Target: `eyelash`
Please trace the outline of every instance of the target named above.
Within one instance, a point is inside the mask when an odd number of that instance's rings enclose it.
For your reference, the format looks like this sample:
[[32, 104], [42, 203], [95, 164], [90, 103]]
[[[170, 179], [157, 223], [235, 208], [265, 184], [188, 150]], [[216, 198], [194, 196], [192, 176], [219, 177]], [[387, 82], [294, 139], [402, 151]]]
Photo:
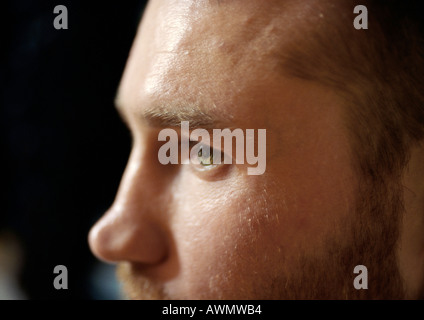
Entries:
[[[196, 146], [198, 146], [198, 150], [193, 150], [199, 159], [203, 156], [203, 150], [207, 148], [211, 150], [209, 150], [209, 155], [206, 160], [198, 160], [199, 164], [193, 163], [192, 164], [196, 170], [201, 171], [208, 171], [216, 168], [223, 164], [224, 164], [224, 154], [221, 150], [220, 154], [221, 158], [218, 164], [214, 162], [214, 154], [216, 150], [209, 146], [205, 144], [202, 144], [196, 141], [190, 141], [189, 147], [190, 153], [191, 155], [192, 149]], [[216, 159], [215, 162], [217, 162]], [[207, 157], [207, 152], [206, 155]]]
[[[223, 151], [219, 149], [214, 149], [212, 145], [206, 143], [202, 143], [202, 141], [197, 141], [186, 138], [186, 141], [188, 141], [188, 155], [189, 159], [186, 159], [187, 155], [182, 155], [179, 151], [179, 163], [187, 163], [188, 166], [182, 164], [182, 168], [186, 168], [201, 179], [204, 180], [211, 181], [227, 179], [234, 166], [224, 163], [224, 159], [228, 158], [232, 158], [232, 155], [228, 155]], [[199, 160], [199, 149], [195, 154], [196, 156], [193, 163], [190, 158], [190, 153], [195, 152], [193, 149], [197, 144], [199, 148], [205, 147], [210, 148], [210, 152], [211, 156], [207, 159], [212, 159], [212, 162], [217, 162], [217, 160], [213, 158], [214, 152], [220, 155], [221, 160], [219, 164], [215, 163], [209, 164], [204, 158], [201, 164]], [[179, 134], [179, 150], [181, 150], [182, 138]], [[201, 157], [205, 158], [202, 153]]]

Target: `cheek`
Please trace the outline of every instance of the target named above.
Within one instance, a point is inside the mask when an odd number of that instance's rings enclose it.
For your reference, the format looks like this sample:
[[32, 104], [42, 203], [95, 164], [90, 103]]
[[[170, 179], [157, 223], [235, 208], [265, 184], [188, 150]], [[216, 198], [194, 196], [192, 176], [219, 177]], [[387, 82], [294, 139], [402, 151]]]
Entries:
[[170, 295], [201, 298], [225, 298], [256, 297], [259, 290], [266, 295], [267, 289], [279, 275], [283, 273], [289, 275], [298, 269], [297, 263], [299, 256], [319, 256], [324, 249], [324, 241], [336, 233], [341, 220], [348, 211], [343, 189], [336, 183], [331, 187], [303, 181], [299, 175], [295, 181], [286, 176], [276, 180], [279, 173], [271, 170], [267, 174], [260, 176], [247, 176], [237, 172], [228, 179], [219, 181], [204, 181], [187, 171], [181, 175], [173, 190], [173, 211], [170, 217], [170, 224], [177, 251], [180, 274], [168, 287]]
[[223, 297], [230, 298], [251, 297], [255, 294], [254, 290], [259, 284], [265, 288], [275, 266], [281, 264], [283, 252], [282, 239], [281, 234], [283, 229], [280, 223], [282, 212], [280, 206], [270, 205], [261, 178], [250, 176], [239, 176], [233, 179], [211, 182], [203, 181], [193, 176], [186, 176], [180, 185], [189, 186], [174, 192], [174, 205], [175, 211], [171, 220], [171, 225], [178, 256], [180, 273], [178, 277], [168, 288], [170, 294], [182, 294], [180, 290], [184, 291], [183, 295], [190, 297], [199, 297], [210, 298]]

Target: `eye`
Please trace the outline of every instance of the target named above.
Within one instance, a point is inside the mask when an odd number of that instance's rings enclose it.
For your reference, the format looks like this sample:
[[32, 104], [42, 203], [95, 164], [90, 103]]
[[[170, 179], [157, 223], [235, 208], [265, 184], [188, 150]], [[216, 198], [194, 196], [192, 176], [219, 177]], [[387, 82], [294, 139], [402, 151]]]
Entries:
[[208, 145], [200, 143], [197, 143], [193, 148], [191, 145], [190, 157], [190, 161], [196, 170], [203, 171], [210, 170], [217, 167], [223, 163], [224, 159], [223, 152], [218, 150], [214, 149]]
[[203, 147], [200, 147], [197, 153], [200, 165], [207, 167], [214, 165], [213, 152], [206, 152], [206, 148], [202, 146]]

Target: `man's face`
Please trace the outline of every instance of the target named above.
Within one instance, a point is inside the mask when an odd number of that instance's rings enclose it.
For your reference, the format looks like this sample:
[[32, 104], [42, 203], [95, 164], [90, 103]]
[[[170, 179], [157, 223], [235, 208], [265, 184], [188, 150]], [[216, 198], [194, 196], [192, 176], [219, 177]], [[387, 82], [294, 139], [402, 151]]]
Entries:
[[[133, 149], [114, 204], [90, 232], [90, 244], [94, 253], [103, 260], [123, 262], [118, 269], [126, 292], [132, 298], [219, 299], [341, 298], [364, 295], [353, 287], [354, 266], [364, 264], [366, 250], [360, 254], [354, 249], [354, 236], [362, 222], [355, 220], [359, 196], [358, 179], [353, 170], [352, 155], [342, 100], [330, 88], [284, 76], [278, 59], [279, 53], [301, 36], [297, 31], [298, 26], [318, 14], [299, 1], [288, 2], [282, 7], [272, 1], [157, 1], [150, 2], [134, 43], [118, 93], [118, 103], [133, 135]], [[158, 160], [158, 151], [163, 142], [158, 141], [158, 132], [167, 125], [144, 117], [153, 112], [193, 123], [206, 114], [213, 123], [210, 128], [266, 129], [266, 172], [261, 175], [247, 175], [246, 164], [221, 164], [209, 170], [201, 170], [192, 164], [162, 165]]]

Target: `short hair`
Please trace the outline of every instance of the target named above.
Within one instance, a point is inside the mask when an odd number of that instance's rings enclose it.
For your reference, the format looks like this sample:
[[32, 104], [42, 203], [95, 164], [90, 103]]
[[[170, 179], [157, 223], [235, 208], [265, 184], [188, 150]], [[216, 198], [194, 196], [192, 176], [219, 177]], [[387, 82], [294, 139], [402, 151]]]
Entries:
[[[410, 147], [424, 139], [424, 31], [420, 0], [368, 0], [359, 2], [348, 0], [344, 1], [334, 1], [325, 9], [331, 11], [322, 19], [318, 19], [316, 24], [303, 30], [303, 39], [292, 43], [282, 58], [284, 71], [291, 76], [320, 83], [332, 87], [347, 103], [349, 111], [346, 120], [352, 139], [354, 155], [357, 159], [358, 169], [365, 175], [375, 177], [398, 177], [407, 163]], [[355, 30], [353, 23], [354, 19], [357, 15], [353, 13], [354, 6], [364, 4], [368, 10], [368, 29]]]
[[[421, 143], [424, 137], [424, 49], [423, 24], [420, 13], [418, 1], [374, 0], [366, 0], [358, 3], [352, 0], [331, 1], [321, 14], [317, 11], [319, 19], [315, 18], [315, 24], [307, 26], [297, 36], [301, 34], [303, 38], [300, 42], [298, 37], [288, 46], [289, 50], [281, 50], [283, 71], [288, 75], [328, 86], [346, 102], [345, 122], [350, 139], [352, 156], [352, 165], [357, 174], [358, 189], [354, 219], [361, 224], [361, 232], [353, 231], [355, 250], [361, 255], [367, 250], [375, 250], [368, 255], [382, 258], [378, 269], [370, 272], [390, 272], [392, 278], [400, 278], [399, 270], [392, 269], [396, 263], [396, 257], [393, 253], [397, 245], [401, 230], [400, 226], [405, 207], [404, 199], [405, 189], [402, 183], [402, 175], [409, 160], [412, 147]], [[360, 3], [368, 8], [368, 29], [356, 30], [352, 24], [356, 16], [353, 12], [354, 7]], [[377, 293], [387, 292], [389, 288], [385, 283], [380, 283], [373, 289]], [[384, 243], [383, 252], [371, 247], [370, 243]], [[397, 282], [397, 288], [402, 288], [401, 284]], [[330, 12], [324, 13], [327, 8]]]

